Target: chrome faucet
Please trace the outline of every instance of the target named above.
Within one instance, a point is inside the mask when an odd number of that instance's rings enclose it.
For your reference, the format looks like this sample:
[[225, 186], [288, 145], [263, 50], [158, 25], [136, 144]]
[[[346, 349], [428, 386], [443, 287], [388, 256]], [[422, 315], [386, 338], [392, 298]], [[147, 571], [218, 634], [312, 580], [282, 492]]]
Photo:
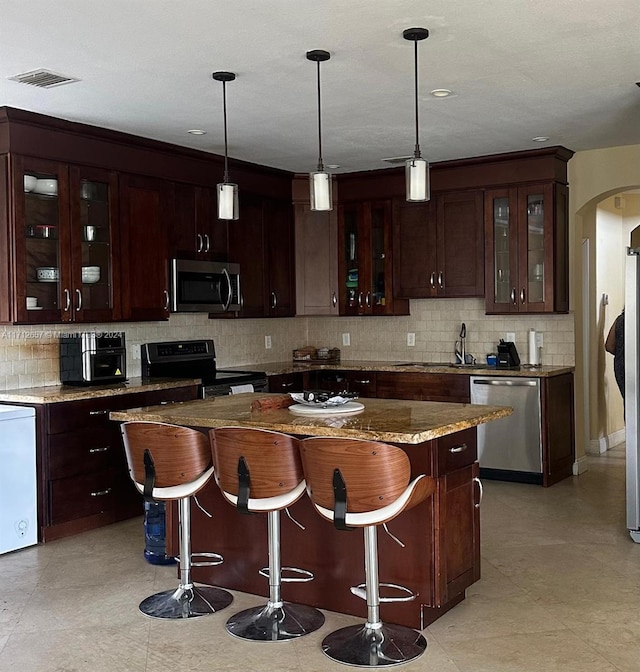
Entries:
[[463, 322], [461, 326], [461, 330], [459, 336], [459, 340], [456, 341], [454, 346], [456, 359], [458, 360], [457, 363], [464, 364], [466, 363], [466, 324]]

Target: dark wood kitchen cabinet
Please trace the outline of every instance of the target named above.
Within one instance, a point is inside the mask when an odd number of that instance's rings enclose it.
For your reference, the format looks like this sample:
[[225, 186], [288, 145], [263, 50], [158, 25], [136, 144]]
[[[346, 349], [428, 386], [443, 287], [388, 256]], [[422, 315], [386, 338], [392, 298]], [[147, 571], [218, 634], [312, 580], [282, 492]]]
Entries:
[[268, 387], [270, 392], [279, 393], [300, 392], [309, 387], [308, 380], [308, 373], [304, 372], [292, 372], [294, 373], [274, 375], [268, 377]]
[[38, 478], [38, 512], [40, 541], [48, 541], [142, 514], [142, 499], [130, 479], [118, 423], [109, 420], [109, 412], [152, 405], [197, 399], [197, 385], [181, 387], [73, 401], [36, 405], [36, 423]]
[[171, 184], [165, 181], [134, 175], [120, 175], [121, 275], [123, 318], [129, 320], [166, 320], [169, 316], [169, 249], [168, 236], [169, 224], [168, 217], [172, 210], [172, 199]]
[[397, 296], [409, 298], [456, 297], [484, 296], [483, 197], [482, 189], [437, 194], [427, 203], [410, 203], [401, 197], [393, 200], [393, 215], [394, 291]]
[[169, 229], [169, 249], [173, 258], [214, 261], [227, 261], [228, 253], [228, 222], [217, 219], [217, 209], [216, 192], [214, 188], [202, 187], [189, 184], [176, 183], [173, 187], [173, 214], [172, 223]]
[[568, 190], [565, 184], [552, 181], [488, 191], [486, 195], [486, 310], [487, 314], [512, 313], [551, 313], [568, 312]]
[[117, 182], [115, 172], [16, 155], [3, 162], [2, 169], [8, 188], [4, 216], [9, 235], [0, 249], [0, 255], [6, 259], [3, 272], [8, 286], [15, 290], [0, 301], [1, 320], [20, 324], [58, 322], [107, 322], [120, 318], [119, 271], [118, 267]]
[[393, 282], [393, 268], [391, 218], [391, 201], [387, 200], [358, 202], [341, 205], [339, 211], [338, 267], [340, 284], [339, 303], [340, 315], [409, 315], [409, 305], [407, 299], [394, 299]]
[[238, 312], [240, 317], [289, 317], [295, 315], [294, 247], [292, 206], [290, 202], [274, 199], [270, 199], [244, 194], [240, 202], [240, 219], [229, 223], [229, 260], [240, 264], [242, 309]]
[[380, 398], [404, 399], [443, 402], [470, 403], [469, 375], [462, 374], [397, 372], [389, 372], [377, 371], [376, 396]]

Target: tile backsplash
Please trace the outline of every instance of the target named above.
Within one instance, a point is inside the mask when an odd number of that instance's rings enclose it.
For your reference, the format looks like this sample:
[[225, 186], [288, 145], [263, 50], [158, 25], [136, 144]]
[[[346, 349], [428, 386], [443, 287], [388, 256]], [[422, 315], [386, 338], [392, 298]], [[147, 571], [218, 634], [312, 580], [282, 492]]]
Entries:
[[[222, 367], [291, 360], [293, 349], [309, 345], [341, 348], [342, 360], [454, 361], [454, 344], [459, 335], [461, 322], [465, 322], [467, 329], [467, 351], [482, 362], [487, 353], [495, 351], [498, 340], [509, 332], [515, 333], [517, 346], [522, 359], [526, 362], [528, 330], [533, 328], [543, 336], [542, 364], [575, 366], [574, 327], [573, 315], [490, 316], [484, 315], [484, 300], [480, 299], [411, 300], [411, 315], [403, 317], [301, 317], [281, 319], [209, 319], [203, 314], [174, 314], [167, 322], [67, 325], [0, 326], [0, 389], [8, 389], [59, 384], [58, 339], [60, 332], [124, 330], [127, 344], [127, 372], [130, 377], [140, 376], [139, 345], [145, 342], [203, 338], [214, 338], [218, 364]], [[415, 333], [415, 346], [407, 346], [407, 333]], [[350, 346], [343, 346], [342, 334], [349, 334]], [[270, 336], [272, 347], [265, 349], [265, 336]]]

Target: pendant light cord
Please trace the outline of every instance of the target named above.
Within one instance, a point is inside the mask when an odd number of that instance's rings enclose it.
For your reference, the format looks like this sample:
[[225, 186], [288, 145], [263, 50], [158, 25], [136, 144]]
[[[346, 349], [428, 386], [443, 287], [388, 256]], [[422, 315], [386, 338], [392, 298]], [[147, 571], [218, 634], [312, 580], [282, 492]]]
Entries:
[[318, 171], [323, 171], [322, 146], [322, 135], [321, 112], [321, 96], [320, 73], [320, 60], [317, 60], [317, 89], [318, 111], [318, 148], [319, 146], [318, 155]]
[[415, 128], [416, 140], [414, 152], [414, 158], [420, 158], [419, 135], [419, 122], [418, 99], [418, 41], [414, 39], [414, 80], [415, 102]]
[[224, 168], [223, 183], [229, 183], [228, 164], [228, 147], [227, 124], [227, 115], [226, 92], [226, 81], [222, 81], [223, 87], [223, 106], [224, 140]]

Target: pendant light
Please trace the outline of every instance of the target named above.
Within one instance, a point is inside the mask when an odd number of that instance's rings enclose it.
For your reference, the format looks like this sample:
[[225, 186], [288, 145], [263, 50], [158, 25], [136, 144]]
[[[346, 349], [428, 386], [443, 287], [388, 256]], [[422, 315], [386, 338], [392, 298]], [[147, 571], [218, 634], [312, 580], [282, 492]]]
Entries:
[[223, 220], [237, 220], [239, 217], [238, 194], [238, 185], [234, 183], [229, 182], [228, 163], [227, 113], [226, 102], [226, 83], [235, 80], [236, 76], [233, 72], [219, 71], [212, 74], [214, 80], [222, 82], [223, 88], [223, 108], [224, 130], [224, 167], [223, 182], [217, 184], [218, 219]]
[[409, 28], [403, 31], [403, 38], [414, 42], [414, 78], [415, 100], [415, 143], [414, 156], [406, 162], [406, 200], [412, 202], [422, 202], [430, 200], [429, 163], [421, 156], [419, 142], [418, 88], [418, 41], [426, 39], [429, 35], [429, 31], [424, 28]]
[[332, 192], [332, 181], [331, 174], [324, 170], [322, 155], [321, 104], [320, 69], [320, 63], [330, 59], [330, 52], [323, 50], [313, 50], [306, 53], [307, 59], [317, 63], [317, 90], [318, 112], [318, 162], [316, 171], [310, 173], [310, 207], [312, 211], [329, 211], [333, 209]]

